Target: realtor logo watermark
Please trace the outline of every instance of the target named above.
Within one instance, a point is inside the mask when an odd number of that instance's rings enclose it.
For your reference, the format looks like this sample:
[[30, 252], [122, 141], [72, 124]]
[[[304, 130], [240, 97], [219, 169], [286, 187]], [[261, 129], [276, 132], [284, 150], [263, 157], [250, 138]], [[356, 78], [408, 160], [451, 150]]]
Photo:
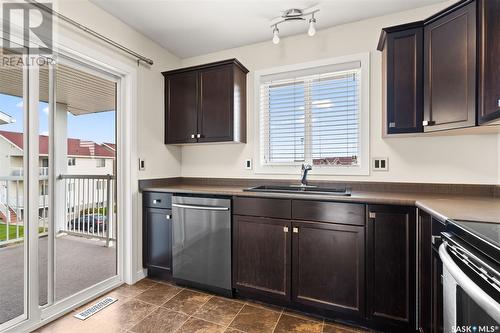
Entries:
[[[53, 38], [53, 17], [51, 13], [52, 7], [52, 3], [38, 3], [48, 8], [48, 12], [35, 4], [22, 2], [7, 2], [0, 0], [2, 11], [2, 58], [0, 66], [14, 66], [34, 64], [43, 65], [52, 62]], [[20, 57], [21, 54], [26, 57]]]

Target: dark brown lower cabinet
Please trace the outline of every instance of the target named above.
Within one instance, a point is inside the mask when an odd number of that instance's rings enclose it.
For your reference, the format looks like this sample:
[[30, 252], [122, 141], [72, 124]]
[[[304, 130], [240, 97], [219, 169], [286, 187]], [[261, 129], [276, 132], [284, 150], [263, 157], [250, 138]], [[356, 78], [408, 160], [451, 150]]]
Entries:
[[368, 205], [367, 244], [367, 316], [369, 321], [373, 326], [386, 331], [416, 331], [416, 258], [415, 244], [416, 238], [416, 224], [415, 215], [417, 210], [413, 207], [378, 205]]
[[437, 249], [433, 248], [432, 251], [432, 308], [431, 331], [433, 333], [440, 333], [444, 332], [443, 329], [443, 292], [442, 279], [443, 269], [441, 260], [438, 253]]
[[354, 315], [362, 318], [364, 314], [364, 259], [365, 255], [364, 242], [364, 226], [353, 226], [337, 224], [310, 222], [293, 222], [292, 224], [293, 235], [292, 240], [293, 257], [292, 270], [292, 300], [296, 303]]
[[148, 275], [168, 279], [172, 276], [172, 214], [170, 209], [144, 208], [143, 229], [143, 264], [148, 270]]
[[284, 301], [290, 301], [291, 253], [291, 243], [290, 239], [291, 225], [290, 220], [234, 215], [233, 220], [233, 287], [238, 290], [246, 291], [261, 296]]
[[432, 311], [432, 219], [430, 215], [422, 211], [419, 211], [418, 216], [418, 245], [419, 251], [418, 255], [419, 279], [418, 296], [419, 294], [419, 315], [420, 331], [423, 333], [427, 333], [431, 332]]

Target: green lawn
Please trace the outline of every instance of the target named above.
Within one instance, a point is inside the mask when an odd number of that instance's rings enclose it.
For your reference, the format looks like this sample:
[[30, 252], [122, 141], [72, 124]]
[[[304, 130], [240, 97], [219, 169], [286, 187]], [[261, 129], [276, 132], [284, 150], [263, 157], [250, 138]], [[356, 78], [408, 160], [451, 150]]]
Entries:
[[[0, 223], [0, 241], [4, 241], [7, 240], [7, 225], [3, 223]], [[10, 225], [9, 228], [9, 240], [15, 239], [17, 236], [17, 229], [15, 225]], [[24, 228], [23, 226], [19, 226], [19, 237], [22, 238], [24, 234]], [[39, 229], [39, 233], [43, 233], [45, 228], [40, 227]]]

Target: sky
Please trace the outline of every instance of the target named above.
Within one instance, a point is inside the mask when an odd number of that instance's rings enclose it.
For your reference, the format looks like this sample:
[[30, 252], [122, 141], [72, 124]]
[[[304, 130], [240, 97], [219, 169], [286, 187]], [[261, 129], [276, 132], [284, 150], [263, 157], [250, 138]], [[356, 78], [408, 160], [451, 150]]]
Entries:
[[[115, 111], [104, 112], [78, 116], [68, 113], [68, 137], [101, 143], [105, 142], [110, 143], [115, 143]], [[14, 118], [17, 122], [10, 124], [0, 125], [0, 130], [20, 132], [23, 132], [24, 123], [22, 98], [3, 94], [0, 94], [0, 111]], [[40, 101], [39, 108], [39, 133], [42, 135], [48, 135], [48, 104]]]

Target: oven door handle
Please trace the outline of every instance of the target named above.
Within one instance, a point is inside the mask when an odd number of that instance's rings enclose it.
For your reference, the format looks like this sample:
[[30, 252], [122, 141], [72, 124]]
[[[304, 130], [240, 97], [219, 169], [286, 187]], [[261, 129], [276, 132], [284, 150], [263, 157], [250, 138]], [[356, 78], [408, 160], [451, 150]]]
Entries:
[[455, 280], [458, 285], [487, 313], [496, 321], [500, 322], [500, 305], [468, 277], [453, 260], [447, 251], [448, 243], [444, 240], [439, 249], [439, 255], [445, 267]]

